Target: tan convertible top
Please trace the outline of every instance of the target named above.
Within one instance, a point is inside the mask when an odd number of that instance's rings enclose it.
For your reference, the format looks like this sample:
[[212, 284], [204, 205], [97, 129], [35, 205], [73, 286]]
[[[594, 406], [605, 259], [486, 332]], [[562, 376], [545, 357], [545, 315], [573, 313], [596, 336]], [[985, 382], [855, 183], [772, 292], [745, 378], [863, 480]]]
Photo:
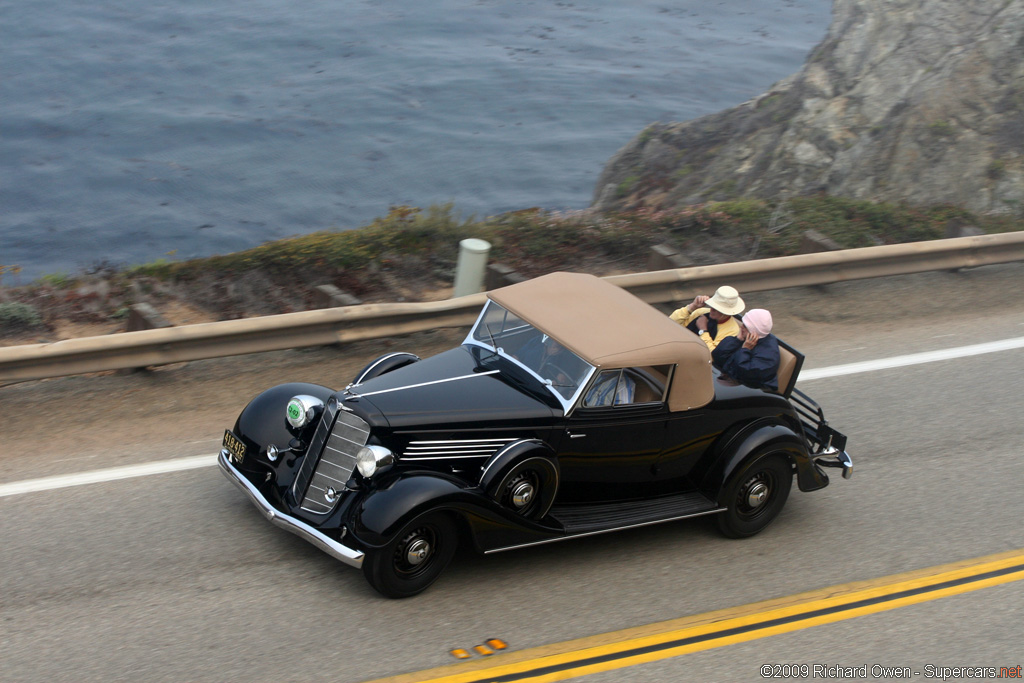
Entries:
[[690, 409], [707, 404], [714, 396], [709, 349], [698, 337], [649, 305], [623, 289], [592, 275], [558, 272], [489, 292], [490, 298], [556, 340], [593, 365], [602, 368], [638, 367], [671, 364], [677, 366], [670, 391], [669, 408], [674, 411]]

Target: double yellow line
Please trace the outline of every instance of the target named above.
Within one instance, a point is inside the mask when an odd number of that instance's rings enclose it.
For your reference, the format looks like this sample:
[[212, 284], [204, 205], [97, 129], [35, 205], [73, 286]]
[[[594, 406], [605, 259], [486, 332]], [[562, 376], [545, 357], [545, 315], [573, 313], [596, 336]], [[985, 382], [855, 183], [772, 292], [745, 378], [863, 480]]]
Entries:
[[507, 683], [556, 681], [617, 669], [875, 613], [1024, 579], [1024, 548], [1008, 552], [877, 579], [846, 584], [787, 597], [516, 652], [504, 653], [487, 658], [378, 680], [372, 683]]

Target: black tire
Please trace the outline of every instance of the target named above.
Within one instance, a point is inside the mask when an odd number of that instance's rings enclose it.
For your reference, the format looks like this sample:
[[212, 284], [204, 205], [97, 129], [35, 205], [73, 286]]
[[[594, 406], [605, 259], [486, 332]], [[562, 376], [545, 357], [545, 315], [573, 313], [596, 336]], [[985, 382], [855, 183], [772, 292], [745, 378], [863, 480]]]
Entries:
[[777, 516], [782, 509], [791, 489], [793, 476], [789, 457], [778, 453], [765, 453], [752, 458], [730, 477], [720, 499], [727, 510], [716, 515], [719, 528], [722, 534], [730, 538], [740, 538], [752, 536], [766, 528]]
[[372, 587], [384, 596], [391, 598], [404, 598], [413, 596], [423, 591], [435, 581], [451, 560], [457, 550], [458, 540], [456, 525], [450, 515], [440, 512], [432, 512], [417, 518], [404, 527], [391, 542], [379, 549], [368, 551], [363, 560], [362, 569], [365, 577]]

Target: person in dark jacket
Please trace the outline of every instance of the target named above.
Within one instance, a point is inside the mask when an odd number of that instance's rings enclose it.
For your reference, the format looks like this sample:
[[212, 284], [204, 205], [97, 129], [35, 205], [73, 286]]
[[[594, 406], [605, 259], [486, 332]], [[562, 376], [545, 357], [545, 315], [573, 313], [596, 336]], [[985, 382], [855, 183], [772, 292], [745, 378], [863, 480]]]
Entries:
[[778, 392], [778, 382], [777, 378], [780, 362], [778, 340], [771, 334], [772, 326], [772, 316], [766, 309], [752, 309], [743, 316], [738, 336], [723, 339], [712, 352], [713, 364], [725, 375], [747, 386], [765, 389]]

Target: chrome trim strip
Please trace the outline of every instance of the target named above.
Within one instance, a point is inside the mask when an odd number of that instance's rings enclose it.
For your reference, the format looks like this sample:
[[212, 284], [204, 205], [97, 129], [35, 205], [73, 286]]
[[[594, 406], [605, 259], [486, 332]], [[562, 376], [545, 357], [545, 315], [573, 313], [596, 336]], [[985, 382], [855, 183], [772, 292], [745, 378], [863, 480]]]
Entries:
[[[347, 480], [340, 480], [332, 477], [321, 472], [322, 477], [336, 483], [340, 484], [342, 489], [344, 489], [346, 484]], [[322, 488], [314, 486], [311, 482], [310, 487], [313, 488], [317, 488], [317, 490], [323, 490]]]
[[422, 445], [450, 445], [475, 444], [489, 444], [493, 443], [501, 445], [508, 442], [518, 440], [514, 437], [510, 437], [506, 438], [500, 437], [485, 439], [461, 439], [439, 440], [421, 440], [411, 441], [409, 445], [411, 447]]
[[386, 389], [365, 393], [350, 392], [353, 396], [364, 397], [408, 389], [450, 382], [464, 379], [468, 379], [496, 374], [500, 372], [499, 370], [486, 371], [488, 372], [477, 373], [427, 382]]
[[442, 460], [453, 459], [476, 458], [489, 458], [493, 453], [488, 452], [486, 453], [463, 455], [420, 455], [416, 456], [402, 455], [400, 459], [404, 462], [427, 460]]
[[[331, 438], [336, 438], [342, 441], [350, 443], [355, 444], [361, 448], [365, 444], [365, 440], [362, 444], [361, 442], [351, 439], [349, 439], [341, 435], [336, 433], [332, 433], [328, 440], [328, 445]], [[370, 431], [365, 431], [361, 430], [353, 429], [353, 431], [368, 435]], [[340, 450], [331, 447], [329, 444], [327, 447], [330, 450]]]
[[574, 534], [568, 534], [564, 536], [527, 543], [493, 549], [484, 551], [484, 554], [490, 554], [534, 546], [548, 544], [561, 541], [597, 535], [669, 522], [724, 512], [728, 508], [716, 508], [716, 509], [682, 515], [665, 519], [594, 531]]
[[[325, 460], [321, 460], [321, 464], [324, 464], [336, 467], [344, 472], [348, 475], [351, 475], [351, 470], [348, 470], [340, 465], [336, 463]], [[323, 476], [330, 478], [329, 475], [323, 474]]]
[[332, 557], [354, 568], [360, 568], [363, 562], [364, 553], [337, 542], [302, 521], [281, 512], [272, 507], [262, 494], [230, 463], [223, 452], [218, 456], [218, 465], [228, 479], [246, 493], [251, 501], [271, 523], [297, 535], [320, 549]]
[[438, 458], [446, 456], [454, 457], [467, 456], [489, 456], [518, 439], [512, 438], [503, 438], [501, 439], [447, 441], [413, 441], [409, 443], [403, 452], [403, 458], [422, 457], [429, 456]]
[[482, 446], [450, 448], [410, 448], [403, 452], [407, 455], [444, 454], [460, 455], [484, 453], [489, 454], [504, 446], [506, 444], [494, 444]]

